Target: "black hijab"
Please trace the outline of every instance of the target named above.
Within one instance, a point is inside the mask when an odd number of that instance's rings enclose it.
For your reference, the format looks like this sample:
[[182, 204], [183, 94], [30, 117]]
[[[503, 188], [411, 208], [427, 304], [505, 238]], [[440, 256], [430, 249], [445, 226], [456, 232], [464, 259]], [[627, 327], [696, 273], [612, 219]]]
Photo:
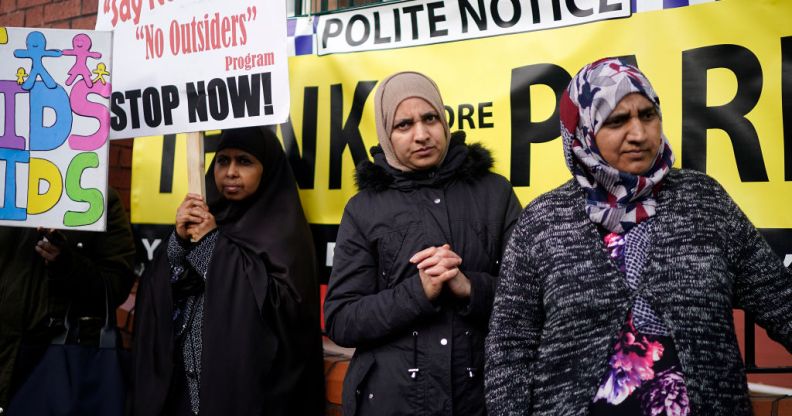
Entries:
[[[301, 271], [310, 267], [310, 274], [315, 276], [315, 265], [313, 256], [314, 251], [311, 233], [302, 208], [293, 174], [277, 136], [270, 129], [259, 127], [249, 127], [223, 131], [217, 151], [229, 148], [243, 150], [254, 156], [264, 167], [259, 186], [255, 193], [242, 201], [237, 202], [226, 200], [217, 188], [214, 177], [214, 158], [206, 175], [207, 192], [206, 200], [219, 228], [228, 238], [260, 255], [267, 254], [271, 273], [277, 270]], [[289, 279], [294, 285], [303, 287], [309, 282], [312, 291], [319, 286], [314, 276], [306, 283], [301, 279]]]
[[[206, 177], [208, 204], [218, 226], [218, 235], [207, 274], [204, 298], [202, 369], [200, 380], [200, 415], [210, 416], [230, 414], [309, 415], [321, 414], [324, 404], [324, 388], [318, 287], [312, 238], [300, 202], [294, 178], [277, 137], [268, 129], [253, 127], [224, 131], [218, 149], [235, 148], [248, 152], [261, 162], [264, 168], [258, 189], [244, 201], [226, 201], [215, 185], [213, 159]], [[136, 354], [136, 415], [161, 415], [178, 392], [165, 393], [180, 380], [173, 380], [175, 361], [168, 259], [162, 255], [142, 281], [138, 296]]]

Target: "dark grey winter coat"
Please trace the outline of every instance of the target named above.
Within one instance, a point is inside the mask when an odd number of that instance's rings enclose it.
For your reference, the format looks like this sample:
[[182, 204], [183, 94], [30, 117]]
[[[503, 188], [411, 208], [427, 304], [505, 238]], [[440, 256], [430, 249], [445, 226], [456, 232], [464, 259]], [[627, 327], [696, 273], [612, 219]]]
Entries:
[[[489, 153], [480, 145], [464, 145], [464, 134], [454, 133], [447, 157], [439, 169], [406, 174], [390, 168], [378, 148], [372, 149], [374, 163], [366, 161], [358, 166], [357, 178], [360, 191], [346, 206], [336, 242], [333, 269], [325, 302], [326, 330], [331, 339], [340, 345], [357, 348], [343, 385], [343, 407], [345, 415], [485, 415], [483, 384], [483, 348], [502, 252], [521, 207], [508, 180], [489, 171], [493, 163]], [[457, 300], [452, 294], [444, 292], [432, 303], [425, 295], [416, 266], [408, 261], [417, 251], [447, 243], [463, 260], [460, 270], [472, 281], [470, 302]]]
[[[607, 369], [612, 347], [635, 299], [623, 276], [610, 260], [596, 226], [589, 219], [585, 211], [585, 193], [573, 180], [533, 201], [523, 212], [506, 251], [488, 336], [486, 382], [488, 411], [494, 415], [584, 416]], [[639, 289], [671, 333], [685, 378], [692, 416], [742, 416], [751, 414], [744, 368], [735, 334], [732, 309], [737, 307], [756, 314], [757, 321], [771, 337], [792, 351], [792, 275], [728, 195], [714, 180], [699, 172], [673, 169], [663, 181], [653, 222], [651, 242]]]

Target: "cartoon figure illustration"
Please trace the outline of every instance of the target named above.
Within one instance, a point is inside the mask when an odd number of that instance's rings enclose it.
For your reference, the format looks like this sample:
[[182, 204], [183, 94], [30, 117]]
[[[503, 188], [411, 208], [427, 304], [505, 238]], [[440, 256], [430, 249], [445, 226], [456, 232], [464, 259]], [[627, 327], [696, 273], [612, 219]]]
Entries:
[[76, 59], [74, 64], [68, 72], [69, 76], [65, 82], [66, 85], [70, 85], [76, 80], [77, 76], [81, 76], [89, 88], [93, 85], [90, 72], [87, 65], [87, 57], [98, 59], [102, 57], [101, 53], [90, 51], [92, 44], [91, 38], [85, 34], [77, 34], [72, 41], [73, 49], [64, 49], [62, 53], [66, 56], [75, 56]]
[[99, 63], [96, 68], [96, 69], [92, 71], [93, 73], [97, 75], [97, 77], [93, 79], [93, 83], [100, 82], [104, 85], [106, 84], [106, 79], [105, 81], [104, 76], [109, 76], [110, 74], [106, 69], [106, 65], [103, 63]]
[[24, 78], [28, 77], [28, 74], [26, 73], [24, 68], [20, 67], [18, 69], [16, 73], [17, 80], [17, 84], [22, 85], [24, 82]]
[[44, 66], [42, 61], [44, 57], [59, 57], [63, 54], [61, 50], [46, 50], [46, 38], [40, 31], [35, 31], [29, 33], [26, 39], [26, 45], [27, 49], [18, 49], [14, 51], [14, 56], [18, 58], [27, 58], [31, 60], [31, 67], [28, 79], [20, 86], [25, 90], [31, 90], [35, 83], [37, 77], [40, 77], [46, 87], [52, 89], [56, 88], [57, 84]]
[[4, 44], [8, 43], [8, 38], [7, 31], [5, 27], [0, 27], [0, 44]]

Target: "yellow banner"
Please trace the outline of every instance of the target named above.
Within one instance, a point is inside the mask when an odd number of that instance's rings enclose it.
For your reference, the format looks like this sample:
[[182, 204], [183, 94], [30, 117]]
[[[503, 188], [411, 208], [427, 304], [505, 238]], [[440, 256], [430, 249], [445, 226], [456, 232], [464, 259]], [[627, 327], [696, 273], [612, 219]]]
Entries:
[[[453, 129], [467, 130], [469, 142], [482, 142], [496, 158], [496, 171], [511, 179], [523, 205], [571, 178], [564, 163], [556, 111], [557, 94], [581, 66], [604, 56], [624, 56], [634, 60], [652, 82], [660, 97], [664, 115], [663, 126], [677, 158], [676, 166], [703, 170], [718, 180], [759, 228], [792, 228], [792, 24], [792, 2], [725, 0], [712, 3], [635, 14], [627, 18], [551, 30], [408, 48], [322, 56], [308, 55], [290, 58], [291, 122], [280, 126], [279, 133], [292, 157], [301, 187], [300, 193], [310, 223], [317, 224], [338, 224], [347, 201], [356, 191], [353, 175], [355, 161], [368, 156], [368, 149], [377, 143], [373, 110], [373, 93], [377, 81], [398, 70], [417, 70], [437, 81], [447, 106]], [[175, 140], [170, 166], [163, 162], [164, 139], [135, 139], [132, 186], [132, 219], [134, 223], [172, 224], [176, 207], [187, 191], [184, 140]], [[171, 174], [172, 188], [162, 187], [164, 177]]]

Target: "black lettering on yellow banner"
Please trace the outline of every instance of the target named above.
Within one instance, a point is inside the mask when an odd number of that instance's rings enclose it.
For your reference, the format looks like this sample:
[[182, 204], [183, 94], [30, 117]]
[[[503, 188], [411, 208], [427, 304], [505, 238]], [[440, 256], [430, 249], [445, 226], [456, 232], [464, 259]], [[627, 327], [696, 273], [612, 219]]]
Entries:
[[[756, 105], [762, 92], [763, 80], [762, 67], [756, 56], [747, 48], [736, 45], [713, 45], [683, 52], [682, 86], [683, 100], [682, 107], [683, 119], [682, 142], [682, 167], [706, 172], [707, 129], [721, 129], [728, 134], [733, 148], [740, 179], [744, 182], [767, 182], [768, 178], [756, 130], [751, 122], [746, 116]], [[712, 87], [707, 81], [707, 71], [714, 68], [725, 68], [732, 72], [737, 80], [737, 92], [733, 100], [720, 106], [707, 106], [707, 88]]]
[[[758, 0], [758, 6], [735, 2], [722, 2], [635, 15], [628, 19], [554, 30], [412, 48], [326, 56], [294, 56], [290, 70], [292, 117], [278, 128], [287, 155], [294, 170], [308, 219], [313, 224], [338, 224], [347, 201], [356, 191], [353, 172], [356, 163], [370, 157], [367, 150], [378, 143], [375, 129], [373, 95], [378, 81], [397, 71], [416, 70], [431, 76], [441, 89], [452, 130], [465, 129], [469, 142], [479, 142], [494, 152], [496, 171], [511, 179], [523, 205], [569, 179], [558, 134], [557, 100], [573, 73], [583, 65], [604, 56], [619, 55], [638, 66], [650, 77], [662, 100], [665, 132], [677, 157], [676, 166], [704, 170], [723, 185], [758, 228], [792, 230], [789, 208], [792, 204], [792, 36], [783, 17], [792, 14], [792, 4]], [[136, 200], [150, 223], [172, 223], [174, 210], [183, 196], [184, 156], [180, 139], [146, 145], [149, 139], [135, 140], [133, 218]], [[720, 27], [739, 17], [751, 29], [741, 32], [738, 45], [732, 32]], [[402, 38], [411, 37], [409, 13], [401, 29]], [[170, 174], [164, 170], [169, 151], [172, 155]], [[153, 157], [153, 169], [137, 161]], [[712, 22], [705, 29], [695, 22]], [[170, 186], [171, 194], [158, 193]], [[470, 30], [477, 29], [471, 16]], [[590, 6], [576, 2], [581, 10]]]

